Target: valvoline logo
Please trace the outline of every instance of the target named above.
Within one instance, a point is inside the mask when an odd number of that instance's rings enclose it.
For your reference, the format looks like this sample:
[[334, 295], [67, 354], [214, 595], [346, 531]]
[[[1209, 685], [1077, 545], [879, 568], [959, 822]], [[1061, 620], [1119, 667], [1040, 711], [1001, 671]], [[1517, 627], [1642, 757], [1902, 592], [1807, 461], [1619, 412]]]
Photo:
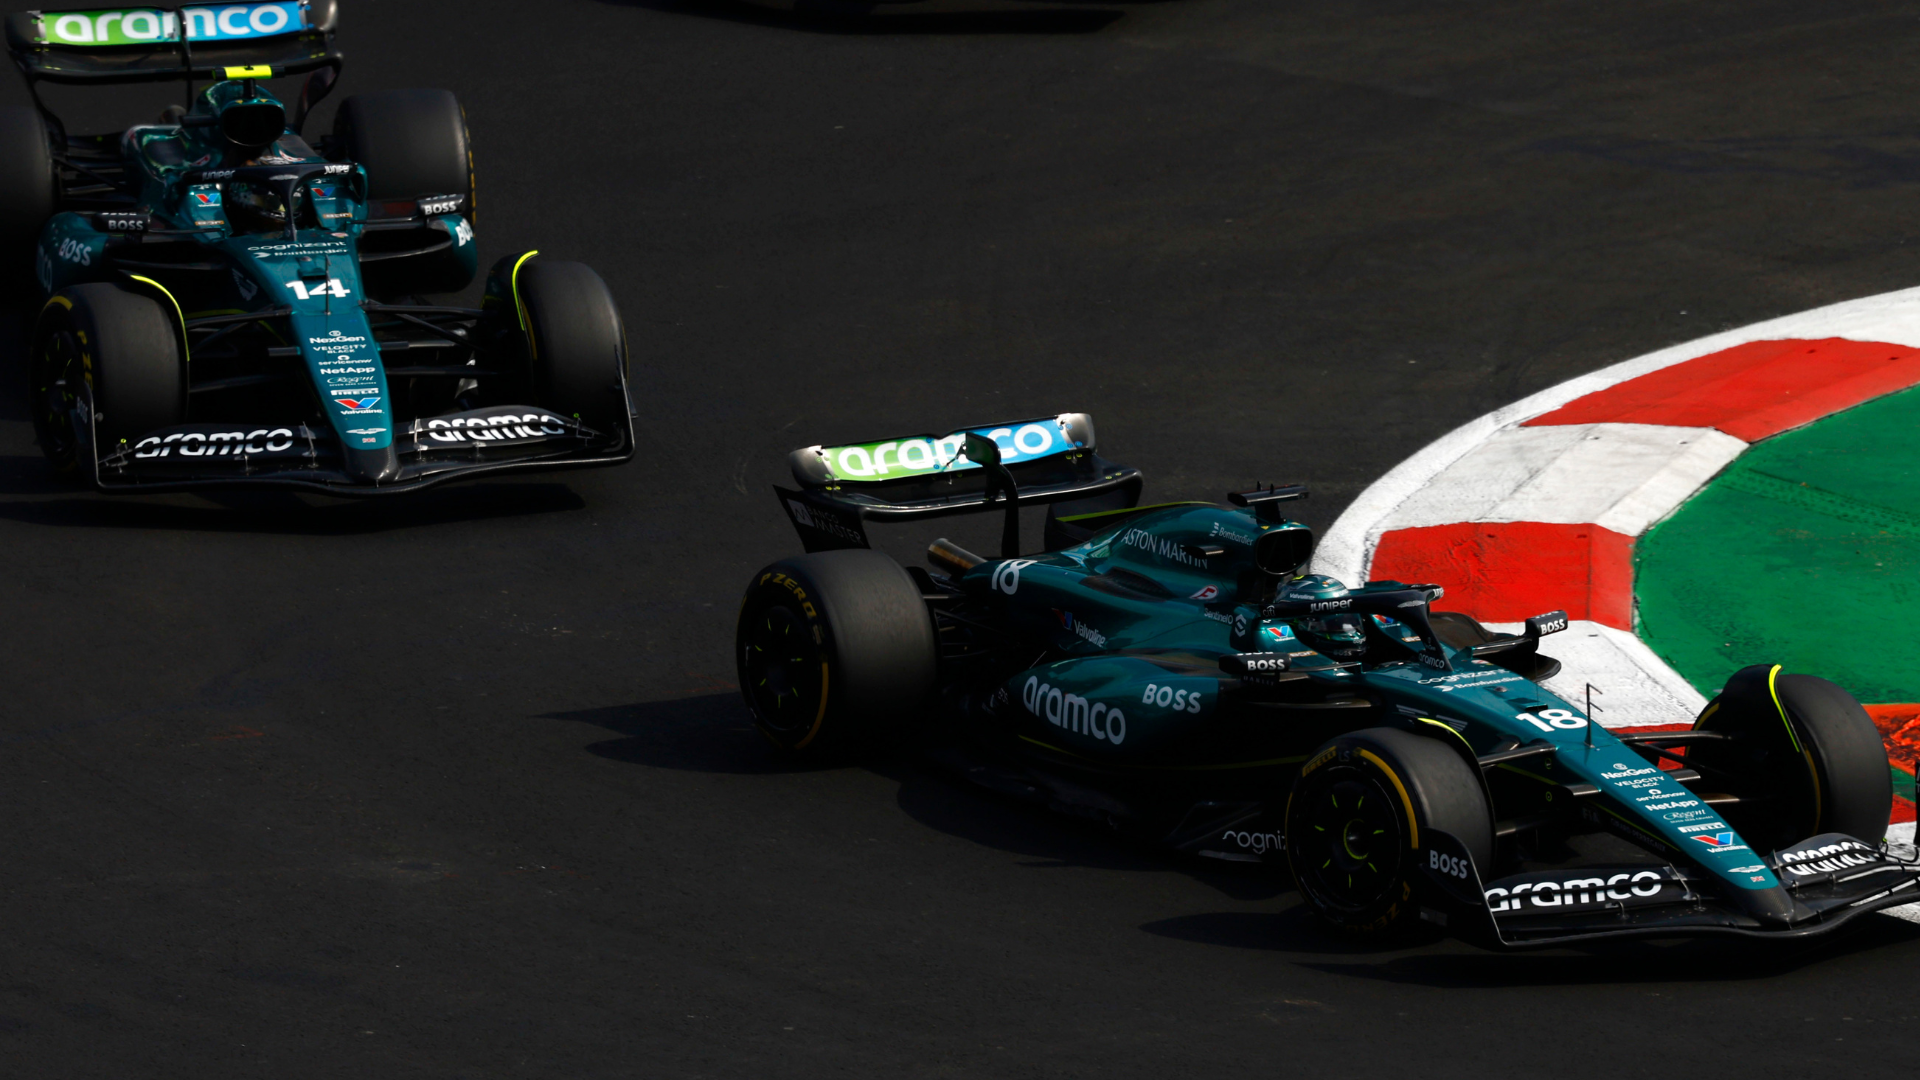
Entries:
[[1733, 832], [1728, 831], [1709, 835], [1697, 835], [1690, 838], [1714, 848], [1728, 848], [1734, 846], [1735, 836]]
[[1106, 635], [1077, 620], [1072, 613], [1061, 609], [1053, 609], [1053, 613], [1057, 621], [1062, 628], [1092, 643], [1097, 647], [1106, 647]]
[[376, 407], [381, 398], [377, 397], [347, 398], [336, 399], [335, 403], [341, 407], [344, 415], [351, 415], [372, 413], [381, 411]]

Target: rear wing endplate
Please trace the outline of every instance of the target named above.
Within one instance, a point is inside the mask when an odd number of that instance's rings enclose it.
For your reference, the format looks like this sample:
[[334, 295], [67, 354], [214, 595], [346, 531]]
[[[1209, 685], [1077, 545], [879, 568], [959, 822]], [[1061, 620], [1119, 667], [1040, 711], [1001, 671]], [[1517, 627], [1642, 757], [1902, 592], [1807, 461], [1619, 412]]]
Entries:
[[959, 429], [943, 435], [920, 435], [832, 447], [812, 446], [790, 453], [789, 462], [798, 490], [774, 486], [807, 551], [868, 547], [865, 521], [893, 522], [1005, 509], [1009, 520], [1002, 546], [1018, 554], [1018, 506], [1073, 501], [1077, 510], [1123, 509], [1137, 504], [1143, 482], [1139, 470], [1106, 461], [1097, 454], [1092, 419], [1084, 413], [1066, 414]]

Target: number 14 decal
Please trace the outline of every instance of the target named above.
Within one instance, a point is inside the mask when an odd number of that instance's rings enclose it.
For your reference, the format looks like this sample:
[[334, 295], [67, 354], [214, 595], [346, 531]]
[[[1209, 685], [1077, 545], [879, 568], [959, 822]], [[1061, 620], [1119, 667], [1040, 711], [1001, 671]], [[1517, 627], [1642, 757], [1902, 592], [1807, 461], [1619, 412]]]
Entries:
[[1551, 731], [1555, 729], [1579, 729], [1585, 726], [1587, 721], [1571, 711], [1564, 709], [1543, 709], [1536, 714], [1527, 712], [1518, 713], [1516, 718], [1529, 722], [1543, 731]]
[[303, 281], [290, 281], [285, 284], [302, 300], [330, 295], [344, 298], [350, 294], [340, 279], [330, 279], [310, 289]]

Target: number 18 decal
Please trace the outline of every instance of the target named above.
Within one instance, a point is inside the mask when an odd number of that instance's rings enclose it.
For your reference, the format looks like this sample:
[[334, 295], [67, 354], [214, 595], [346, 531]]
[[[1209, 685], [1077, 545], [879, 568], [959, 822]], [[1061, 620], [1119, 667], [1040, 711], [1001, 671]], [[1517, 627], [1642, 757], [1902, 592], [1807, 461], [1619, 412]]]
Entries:
[[311, 288], [301, 281], [290, 281], [285, 284], [302, 300], [330, 295], [344, 298], [350, 294], [341, 280], [336, 277]]
[[1543, 731], [1551, 731], [1555, 729], [1581, 729], [1588, 722], [1568, 709], [1543, 709], [1536, 714], [1527, 712], [1518, 713], [1516, 718], [1529, 722]]

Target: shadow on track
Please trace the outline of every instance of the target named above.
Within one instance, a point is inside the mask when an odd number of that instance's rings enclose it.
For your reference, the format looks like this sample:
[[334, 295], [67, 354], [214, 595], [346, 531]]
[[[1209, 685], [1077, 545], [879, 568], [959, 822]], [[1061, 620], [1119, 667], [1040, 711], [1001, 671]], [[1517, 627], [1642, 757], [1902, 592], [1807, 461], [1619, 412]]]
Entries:
[[1108, 6], [1069, 6], [1102, 4], [1104, 0], [1038, 0], [1048, 6], [1025, 11], [1003, 5], [981, 10], [913, 10], [921, 5], [892, 3], [876, 5], [832, 0], [794, 0], [778, 5], [750, 0], [601, 0], [602, 3], [818, 34], [857, 35], [1093, 34], [1124, 18], [1127, 12]]
[[[1139, 929], [1149, 934], [1190, 943], [1318, 956], [1340, 955], [1361, 956], [1400, 953], [1449, 942], [1444, 933], [1422, 926], [1406, 939], [1379, 941], [1344, 937], [1322, 924], [1303, 903], [1295, 901], [1284, 909], [1266, 912], [1218, 912], [1180, 916], [1140, 925]], [[1322, 963], [1307, 965], [1332, 970], [1343, 965]], [[1294, 892], [1290, 885], [1273, 896]], [[1375, 965], [1344, 965], [1348, 966], [1379, 967]], [[1472, 948], [1461, 943], [1455, 947]]]
[[796, 763], [782, 758], [748, 723], [737, 693], [726, 692], [681, 699], [548, 714], [541, 718], [591, 724], [623, 736], [587, 745], [587, 752], [610, 760], [658, 768], [720, 774], [757, 775], [814, 771], [845, 766], [842, 762]]
[[766, 775], [860, 768], [898, 784], [897, 804], [909, 818], [936, 831], [1029, 860], [1019, 864], [1030, 869], [1084, 868], [1132, 871], [1179, 871], [1237, 900], [1266, 900], [1291, 891], [1290, 884], [1272, 870], [1186, 859], [1120, 833], [1106, 825], [1051, 811], [967, 782], [908, 751], [842, 756], [796, 763], [784, 758], [753, 730], [737, 692], [725, 692], [673, 700], [548, 714], [541, 718], [586, 723], [617, 733], [622, 737], [588, 744], [585, 751], [606, 759], [657, 768], [734, 775]]
[[44, 463], [39, 458], [0, 457], [0, 494], [62, 495], [66, 497], [0, 501], [0, 519], [50, 527], [142, 529], [269, 534], [348, 535], [585, 509], [586, 502], [564, 484], [484, 484], [429, 490], [389, 501], [318, 504], [288, 490], [217, 490], [186, 496], [109, 496], [78, 492], [46, 475]]
[[1867, 918], [1830, 936], [1795, 942], [1770, 942], [1741, 939], [1626, 939], [1573, 948], [1507, 953], [1483, 951], [1462, 942], [1438, 949], [1419, 948], [1447, 940], [1431, 931], [1405, 941], [1389, 943], [1346, 941], [1319, 926], [1303, 905], [1288, 910], [1271, 913], [1225, 912], [1183, 916], [1140, 926], [1147, 933], [1196, 943], [1310, 955], [1336, 953], [1398, 953], [1376, 962], [1295, 960], [1302, 966], [1330, 974], [1388, 982], [1442, 988], [1473, 988], [1732, 981], [1773, 977], [1855, 953], [1920, 944], [1920, 926], [1892, 918]]

